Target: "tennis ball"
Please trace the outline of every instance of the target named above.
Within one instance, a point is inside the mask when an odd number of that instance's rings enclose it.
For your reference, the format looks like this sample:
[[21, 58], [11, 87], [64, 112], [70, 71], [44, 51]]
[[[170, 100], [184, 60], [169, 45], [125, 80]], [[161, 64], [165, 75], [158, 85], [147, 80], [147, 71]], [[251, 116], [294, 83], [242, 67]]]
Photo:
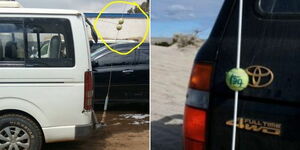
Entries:
[[118, 23], [121, 25], [124, 23], [124, 20], [125, 19], [121, 18]]
[[122, 25], [117, 25], [116, 29], [119, 30], [123, 29], [122, 28]]
[[229, 88], [234, 91], [240, 91], [244, 90], [247, 86], [249, 82], [249, 78], [247, 73], [242, 69], [234, 68], [232, 69], [228, 72], [226, 74], [226, 83]]

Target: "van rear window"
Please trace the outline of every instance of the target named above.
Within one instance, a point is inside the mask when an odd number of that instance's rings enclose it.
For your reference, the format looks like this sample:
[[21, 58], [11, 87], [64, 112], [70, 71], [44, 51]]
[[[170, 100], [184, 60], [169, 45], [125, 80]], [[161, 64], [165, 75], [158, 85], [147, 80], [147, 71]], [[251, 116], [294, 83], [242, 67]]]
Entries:
[[72, 32], [70, 23], [68, 19], [46, 18], [0, 18], [0, 67], [11, 67], [15, 66], [24, 67], [73, 67], [75, 64], [73, 40]]
[[296, 14], [300, 14], [300, 1], [298, 0], [258, 0], [259, 4], [258, 5], [260, 10], [264, 13], [268, 14], [283, 15]]

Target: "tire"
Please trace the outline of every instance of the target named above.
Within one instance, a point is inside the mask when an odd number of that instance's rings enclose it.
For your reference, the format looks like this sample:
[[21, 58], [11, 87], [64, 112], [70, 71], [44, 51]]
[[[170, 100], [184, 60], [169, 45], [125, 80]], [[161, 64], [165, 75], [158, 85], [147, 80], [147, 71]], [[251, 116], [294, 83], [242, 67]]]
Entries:
[[13, 150], [40, 150], [42, 146], [43, 141], [42, 132], [38, 125], [33, 121], [27, 117], [22, 115], [16, 114], [7, 114], [0, 116], [0, 150], [8, 150], [10, 146]]

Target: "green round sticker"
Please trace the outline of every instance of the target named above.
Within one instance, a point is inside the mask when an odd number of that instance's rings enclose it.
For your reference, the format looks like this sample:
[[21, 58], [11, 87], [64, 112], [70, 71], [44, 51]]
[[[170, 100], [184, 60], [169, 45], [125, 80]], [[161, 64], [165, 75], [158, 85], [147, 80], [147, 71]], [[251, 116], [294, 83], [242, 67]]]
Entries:
[[232, 69], [228, 72], [226, 74], [226, 83], [229, 88], [234, 91], [241, 91], [246, 88], [249, 82], [249, 78], [247, 72], [246, 74], [245, 70], [241, 69], [233, 68], [235, 69]]

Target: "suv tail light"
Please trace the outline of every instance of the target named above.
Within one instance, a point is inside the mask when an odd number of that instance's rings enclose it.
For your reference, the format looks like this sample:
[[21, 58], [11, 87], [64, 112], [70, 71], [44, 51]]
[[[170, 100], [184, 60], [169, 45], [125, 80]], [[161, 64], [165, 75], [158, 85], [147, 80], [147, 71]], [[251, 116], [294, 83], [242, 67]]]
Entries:
[[205, 143], [206, 129], [206, 111], [190, 107], [191, 106], [186, 106], [185, 109], [184, 123], [183, 127], [184, 133], [184, 144], [185, 150], [204, 150]]
[[208, 91], [210, 88], [210, 84], [212, 72], [212, 68], [213, 69], [211, 64], [207, 64], [204, 63], [200, 64], [196, 64], [194, 65], [190, 79], [189, 87], [195, 89]]
[[205, 150], [206, 140], [206, 133], [207, 115], [207, 111], [209, 103], [209, 93], [212, 76], [213, 66], [210, 64], [204, 63], [200, 63], [194, 65], [190, 79], [189, 86], [186, 103], [184, 115], [183, 129], [184, 135], [184, 150]]
[[93, 91], [94, 90], [93, 83], [93, 75], [91, 71], [87, 71], [85, 72], [84, 83], [84, 109], [87, 110], [91, 110], [92, 108]]

